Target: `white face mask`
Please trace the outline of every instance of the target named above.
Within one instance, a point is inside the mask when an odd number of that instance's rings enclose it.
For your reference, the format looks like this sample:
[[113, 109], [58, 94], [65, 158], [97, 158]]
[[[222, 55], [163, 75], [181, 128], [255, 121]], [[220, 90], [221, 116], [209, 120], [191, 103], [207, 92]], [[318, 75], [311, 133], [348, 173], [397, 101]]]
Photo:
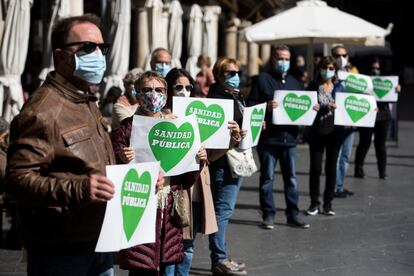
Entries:
[[174, 86], [175, 92], [176, 90], [176, 95], [180, 97], [190, 97], [192, 86], [191, 84], [184, 85], [180, 84], [178, 84]]
[[179, 92], [177, 92], [177, 96], [182, 97], [190, 97], [191, 92], [189, 91], [183, 90]]
[[347, 65], [348, 61], [345, 57], [340, 56], [340, 57], [337, 58], [337, 62], [339, 67], [342, 68], [343, 68]]

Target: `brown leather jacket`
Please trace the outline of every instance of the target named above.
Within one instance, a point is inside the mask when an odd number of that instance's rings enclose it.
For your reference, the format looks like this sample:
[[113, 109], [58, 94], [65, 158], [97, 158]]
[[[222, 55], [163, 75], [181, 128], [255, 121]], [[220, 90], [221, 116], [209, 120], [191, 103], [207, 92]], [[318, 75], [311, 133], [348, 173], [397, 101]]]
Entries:
[[93, 252], [99, 235], [107, 203], [91, 203], [88, 198], [88, 177], [92, 174], [105, 175], [105, 166], [115, 163], [111, 142], [102, 122], [102, 116], [96, 105], [94, 96], [82, 93], [53, 71], [48, 76], [44, 83], [32, 96], [24, 106], [21, 112], [13, 121], [11, 125], [10, 143], [6, 176], [6, 191], [15, 201], [17, 205], [19, 233], [27, 250], [49, 254], [81, 254]]

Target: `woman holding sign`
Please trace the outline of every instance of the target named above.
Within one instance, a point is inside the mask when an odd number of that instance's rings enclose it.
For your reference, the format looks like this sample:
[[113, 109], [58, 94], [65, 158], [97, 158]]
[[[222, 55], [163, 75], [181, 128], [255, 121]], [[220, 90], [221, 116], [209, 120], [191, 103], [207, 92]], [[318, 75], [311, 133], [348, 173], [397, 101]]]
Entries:
[[[166, 271], [169, 265], [183, 262], [183, 233], [181, 227], [174, 223], [174, 217], [171, 215], [173, 210], [173, 192], [177, 190], [190, 188], [195, 183], [199, 176], [199, 172], [190, 172], [184, 174], [165, 178], [165, 182], [163, 186], [158, 188], [158, 203], [156, 223], [156, 232], [155, 243], [139, 245], [120, 252], [120, 268], [129, 270], [129, 275], [168, 275]], [[157, 118], [170, 118], [174, 116], [171, 113], [162, 111], [167, 101], [167, 85], [164, 79], [158, 73], [149, 71], [141, 75], [139, 79], [135, 82], [135, 88], [139, 107], [136, 113], [137, 115], [146, 116]], [[132, 116], [122, 121], [120, 127], [115, 130], [113, 138], [113, 144], [114, 150], [118, 163], [128, 163], [133, 160], [135, 154], [133, 149], [129, 147], [132, 124]], [[207, 159], [205, 150], [198, 154], [200, 159]]]
[[[386, 142], [388, 130], [391, 118], [391, 114], [388, 102], [377, 102], [378, 110], [375, 123], [374, 128], [362, 127], [358, 128], [359, 134], [359, 143], [357, 147], [355, 159], [355, 169], [354, 176], [358, 178], [364, 178], [365, 174], [363, 169], [364, 161], [370, 147], [373, 134], [374, 136], [374, 143], [377, 160], [377, 166], [380, 178], [385, 180], [387, 176], [386, 171], [386, 161], [387, 157], [386, 150]], [[374, 57], [371, 63], [370, 72], [369, 72], [371, 76], [381, 76], [380, 63], [380, 58]], [[399, 85], [395, 89], [398, 94], [401, 89]]]
[[322, 163], [324, 151], [326, 150], [325, 172], [326, 178], [325, 189], [323, 199], [323, 214], [331, 216], [335, 215], [332, 206], [332, 201], [334, 197], [336, 178], [336, 162], [341, 144], [341, 132], [338, 128], [334, 126], [334, 111], [336, 108], [334, 97], [337, 90], [335, 86], [337, 65], [334, 59], [330, 56], [324, 56], [318, 66], [319, 73], [316, 82], [310, 84], [307, 90], [317, 91], [318, 101], [320, 108], [312, 126], [308, 128], [309, 134], [308, 140], [310, 151], [310, 172], [309, 185], [311, 202], [310, 206], [306, 212], [309, 215], [317, 215], [320, 211], [320, 204], [319, 200], [320, 188], [320, 177], [322, 169]]
[[[227, 225], [233, 213], [235, 206], [242, 179], [241, 177], [235, 178], [232, 176], [226, 155], [227, 149], [216, 149], [208, 151], [208, 158], [210, 162], [211, 185], [218, 228], [217, 232], [209, 235], [209, 241], [211, 254], [212, 270], [213, 274], [226, 275], [243, 275], [247, 274], [243, 263], [238, 263], [230, 259], [227, 251], [226, 236]], [[229, 127], [231, 134], [230, 148], [235, 147], [241, 140], [246, 135], [246, 131], [241, 131], [239, 126], [242, 123], [244, 102], [239, 89], [240, 84], [239, 69], [239, 61], [228, 58], [220, 58], [214, 65], [213, 72], [216, 82], [210, 86], [208, 98], [229, 99], [234, 101], [234, 121], [229, 121]]]
[[[187, 206], [191, 214], [190, 225], [183, 229], [184, 241], [184, 260], [182, 263], [167, 267], [168, 275], [189, 275], [190, 270], [193, 257], [194, 241], [197, 232], [200, 232], [204, 234], [210, 234], [217, 231], [217, 224], [215, 216], [214, 208], [210, 186], [210, 176], [207, 162], [202, 167], [198, 180], [191, 188], [187, 190], [189, 197], [189, 206]], [[173, 97], [194, 97], [194, 81], [190, 74], [184, 69], [173, 68], [167, 75], [165, 78], [168, 86], [167, 93], [167, 103], [166, 108], [172, 110], [172, 101]]]

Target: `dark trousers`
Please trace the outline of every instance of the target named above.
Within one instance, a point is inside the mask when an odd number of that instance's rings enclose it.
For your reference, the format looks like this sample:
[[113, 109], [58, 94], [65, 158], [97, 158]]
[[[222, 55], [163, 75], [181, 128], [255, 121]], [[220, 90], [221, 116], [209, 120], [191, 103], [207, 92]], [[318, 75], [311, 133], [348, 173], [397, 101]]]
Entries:
[[387, 160], [386, 151], [386, 139], [389, 126], [389, 120], [383, 120], [375, 122], [374, 128], [359, 128], [359, 143], [357, 147], [355, 161], [355, 169], [363, 168], [365, 158], [369, 149], [371, 144], [372, 136], [374, 133], [374, 143], [377, 161], [378, 171], [380, 175], [385, 175], [386, 171], [386, 158]]
[[309, 143], [310, 153], [310, 168], [309, 187], [312, 207], [320, 205], [319, 199], [320, 189], [320, 178], [322, 171], [322, 162], [324, 153], [326, 149], [325, 173], [326, 177], [325, 188], [323, 197], [324, 207], [331, 207], [331, 203], [333, 199], [336, 185], [336, 165], [340, 144], [334, 133], [324, 135], [318, 135], [318, 139], [314, 139]]
[[84, 255], [78, 255], [74, 256], [66, 255], [68, 256], [47, 255], [39, 254], [28, 251], [27, 272], [28, 276], [106, 276], [114, 276], [113, 261], [113, 253], [92, 253]]

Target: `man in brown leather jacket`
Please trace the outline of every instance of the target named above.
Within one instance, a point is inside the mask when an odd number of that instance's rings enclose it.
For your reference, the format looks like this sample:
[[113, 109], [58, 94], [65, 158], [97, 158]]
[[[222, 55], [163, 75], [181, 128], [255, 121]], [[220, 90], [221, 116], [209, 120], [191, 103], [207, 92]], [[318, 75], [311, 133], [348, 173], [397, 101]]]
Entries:
[[105, 166], [115, 163], [111, 142], [103, 123], [92, 88], [101, 82], [103, 74], [106, 68], [105, 57], [109, 47], [104, 44], [97, 17], [89, 14], [63, 19], [55, 25], [52, 34], [52, 45], [54, 61], [56, 70], [50, 73], [43, 84], [32, 96], [24, 106], [21, 113], [12, 121], [6, 178], [6, 192], [13, 198], [17, 205], [19, 234], [28, 253], [28, 275], [113, 275], [112, 253], [94, 253], [106, 207], [106, 202], [114, 195], [114, 184], [105, 176]]

